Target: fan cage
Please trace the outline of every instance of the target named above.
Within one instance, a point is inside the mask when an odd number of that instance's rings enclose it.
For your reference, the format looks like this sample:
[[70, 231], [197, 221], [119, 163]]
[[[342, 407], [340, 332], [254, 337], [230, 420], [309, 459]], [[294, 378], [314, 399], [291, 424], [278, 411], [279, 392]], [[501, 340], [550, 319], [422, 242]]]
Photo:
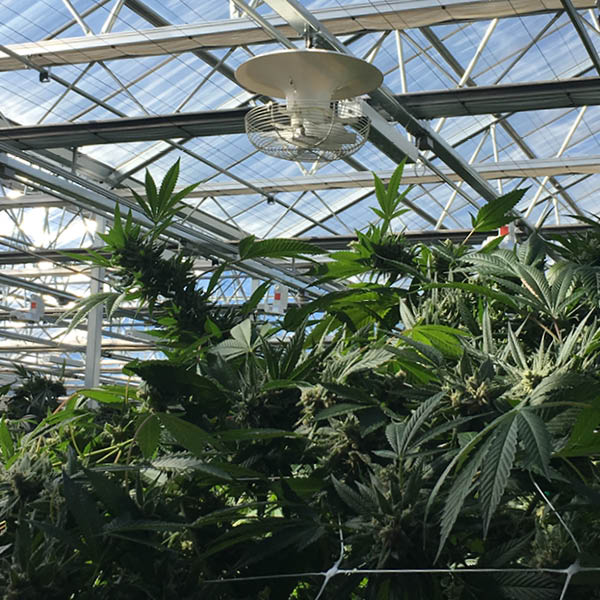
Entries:
[[325, 162], [340, 159], [357, 151], [367, 140], [370, 128], [370, 119], [363, 115], [360, 102], [354, 99], [325, 102], [321, 100], [300, 100], [294, 99], [293, 104], [280, 104], [271, 102], [251, 109], [245, 117], [246, 132], [251, 143], [257, 148], [268, 155], [287, 160], [311, 162], [318, 161]]

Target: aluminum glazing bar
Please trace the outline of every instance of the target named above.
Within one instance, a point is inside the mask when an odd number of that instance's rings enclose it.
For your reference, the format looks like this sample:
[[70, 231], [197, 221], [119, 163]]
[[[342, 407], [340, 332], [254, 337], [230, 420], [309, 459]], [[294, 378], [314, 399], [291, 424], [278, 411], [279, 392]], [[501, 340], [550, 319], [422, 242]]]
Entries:
[[[477, 163], [473, 165], [483, 177], [490, 180], [518, 178], [600, 173], [600, 156], [576, 157], [493, 162]], [[252, 183], [269, 193], [292, 192], [311, 190], [373, 188], [373, 181], [371, 172], [351, 172], [342, 174], [315, 175], [290, 178], [253, 180]], [[187, 198], [192, 199], [215, 196], [247, 195], [253, 193], [251, 189], [235, 182], [218, 182], [199, 185]], [[45, 193], [36, 193], [16, 199], [0, 199], [0, 209], [27, 208], [65, 205], [65, 201]], [[230, 226], [202, 211], [195, 210], [193, 224], [204, 227], [228, 239], [237, 239], [240, 233], [235, 227]], [[422, 166], [407, 165], [404, 170], [402, 183], [407, 185], [439, 183], [440, 179], [436, 174], [424, 171]], [[378, 177], [387, 183], [393, 172], [392, 170], [377, 172]], [[460, 180], [449, 168], [443, 168], [445, 175], [455, 181]], [[129, 197], [129, 191], [113, 191], [118, 198]]]
[[40, 284], [34, 282], [0, 273], [0, 284], [15, 287], [22, 288], [40, 294], [50, 295], [61, 301], [69, 302], [72, 301], [77, 301], [79, 298], [73, 294], [60, 290], [52, 289]]

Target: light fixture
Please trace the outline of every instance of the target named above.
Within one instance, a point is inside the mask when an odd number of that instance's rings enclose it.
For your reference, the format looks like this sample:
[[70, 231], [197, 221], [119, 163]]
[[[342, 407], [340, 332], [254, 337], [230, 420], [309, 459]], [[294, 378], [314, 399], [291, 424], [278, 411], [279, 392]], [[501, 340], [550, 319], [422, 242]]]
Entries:
[[251, 109], [245, 117], [246, 132], [252, 144], [266, 154], [280, 158], [297, 161], [331, 161], [352, 154], [365, 143], [370, 129], [370, 120], [362, 113], [360, 100], [355, 98], [376, 88], [383, 82], [383, 75], [375, 66], [361, 59], [332, 51], [317, 49], [293, 49], [274, 52], [254, 57], [239, 67], [235, 74], [239, 84], [250, 91], [276, 98], [285, 98], [285, 104], [271, 102]]

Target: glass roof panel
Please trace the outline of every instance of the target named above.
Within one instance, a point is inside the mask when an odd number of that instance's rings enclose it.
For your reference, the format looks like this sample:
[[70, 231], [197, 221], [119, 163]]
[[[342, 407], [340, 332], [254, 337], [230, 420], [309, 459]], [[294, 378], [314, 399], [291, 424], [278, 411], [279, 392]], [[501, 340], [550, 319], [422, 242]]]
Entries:
[[[261, 102], [231, 80], [231, 73], [251, 56], [283, 47], [265, 34], [260, 42], [231, 48], [225, 42], [195, 45], [199, 53], [178, 50], [168, 41], [154, 44], [149, 55], [134, 56], [135, 48], [119, 46], [130, 57], [93, 62], [91, 49], [115, 4], [114, 0], [71, 0], [71, 4], [93, 34], [88, 37], [63, 1], [35, 0], [26, 4], [11, 0], [0, 5], [0, 32], [2, 44], [18, 50], [16, 44], [33, 43], [18, 70], [0, 70], [0, 116], [23, 125], [85, 123], [101, 120], [237, 108]], [[201, 136], [179, 143], [183, 139], [139, 141], [135, 132], [123, 131], [119, 143], [80, 146], [74, 163], [72, 144], [51, 152], [62, 168], [91, 178], [106, 189], [142, 180], [146, 167], [159, 180], [177, 158], [181, 160], [180, 186], [202, 181], [248, 187], [248, 193], [189, 199], [188, 203], [223, 222], [259, 236], [335, 236], [366, 228], [374, 216], [368, 207], [375, 202], [369, 188], [356, 188], [276, 191], [270, 204], [262, 187], [272, 180], [291, 184], [317, 176], [336, 178], [362, 170], [379, 172], [392, 170], [397, 162], [370, 140], [348, 161], [314, 165], [282, 161], [257, 152], [244, 134]], [[567, 14], [548, 13], [500, 19], [433, 24], [428, 28], [341, 34], [357, 57], [369, 56], [385, 76], [385, 84], [393, 94], [401, 94], [404, 74], [408, 92], [439, 91], [440, 102], [463, 102], [449, 97], [457, 86], [470, 87], [563, 80], [575, 77], [597, 78], [591, 61]], [[531, 222], [568, 223], [575, 210], [597, 212], [595, 200], [600, 175], [574, 167], [572, 172], [534, 170], [541, 160], [570, 165], [600, 155], [599, 106], [582, 107], [576, 98], [570, 106], [505, 113], [500, 103], [492, 114], [436, 118], [426, 122], [466, 162], [472, 161], [474, 170], [512, 167], [513, 177], [489, 178], [491, 189], [505, 192], [517, 186], [531, 186], [518, 208], [527, 213]], [[92, 244], [92, 214], [64, 201], [61, 207], [43, 208], [43, 202], [56, 201], [44, 186], [39, 208], [0, 209], [0, 244], [22, 240], [36, 250]], [[394, 223], [396, 229], [468, 228], [475, 204], [484, 202], [468, 183], [457, 185], [421, 179], [430, 172], [424, 163], [408, 168], [418, 181], [406, 198], [422, 212], [409, 211]], [[229, 3], [215, 0], [199, 3], [188, 0], [126, 0], [111, 28], [113, 33], [137, 36], [147, 42], [154, 27], [138, 11], [178, 27], [169, 31], [176, 37], [187, 24], [203, 24], [215, 31], [223, 29], [231, 15]], [[380, 16], [398, 4], [376, 0], [307, 0], [301, 4], [310, 10], [333, 9], [340, 15], [351, 15], [356, 5], [367, 6]], [[50, 67], [51, 81], [42, 84], [30, 61], [43, 66], [63, 55], [48, 53], [44, 40], [58, 38], [70, 49], [88, 44], [73, 63]], [[41, 268], [37, 282], [87, 295], [90, 281], [49, 274]], [[595, 47], [600, 47], [596, 16], [580, 11]], [[390, 114], [380, 111], [387, 123], [382, 132], [388, 135], [407, 135]], [[44, 149], [28, 153], [35, 167], [50, 156]], [[423, 157], [450, 174], [440, 158], [424, 151]], [[258, 3], [257, 12], [270, 19], [271, 7]], [[28, 200], [40, 195], [39, 185], [26, 189]], [[398, 42], [405, 60], [399, 63]], [[14, 267], [0, 264], [0, 273]], [[7, 188], [15, 182], [0, 180]], [[489, 40], [481, 42], [493, 27]]]

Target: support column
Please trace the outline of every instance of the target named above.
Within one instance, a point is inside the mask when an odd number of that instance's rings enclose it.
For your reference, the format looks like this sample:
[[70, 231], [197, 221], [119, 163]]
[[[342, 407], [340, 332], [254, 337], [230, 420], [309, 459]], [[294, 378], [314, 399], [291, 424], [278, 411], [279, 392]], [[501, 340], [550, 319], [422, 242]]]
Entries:
[[[85, 387], [95, 387], [99, 386], [100, 374], [102, 331], [103, 314], [104, 304], [93, 307], [88, 316], [85, 370]], [[90, 294], [95, 294], [103, 291], [105, 270], [104, 268], [94, 267], [91, 274]], [[96, 234], [105, 232], [106, 218], [97, 215], [96, 220], [97, 225]]]

